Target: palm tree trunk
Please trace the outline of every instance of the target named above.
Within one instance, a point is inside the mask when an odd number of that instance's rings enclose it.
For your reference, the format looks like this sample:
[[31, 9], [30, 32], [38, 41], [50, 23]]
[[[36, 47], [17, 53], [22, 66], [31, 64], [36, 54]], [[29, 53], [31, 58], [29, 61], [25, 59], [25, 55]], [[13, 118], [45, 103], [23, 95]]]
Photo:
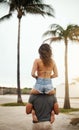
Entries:
[[68, 62], [67, 64], [68, 56], [68, 48], [67, 39], [65, 39], [65, 92], [64, 105], [65, 110], [66, 109], [70, 109], [70, 105], [69, 94], [69, 90], [68, 77]]
[[20, 84], [20, 23], [21, 19], [18, 19], [18, 38], [17, 51], [17, 94], [18, 98], [17, 96], [17, 101], [18, 103], [22, 103], [21, 93]]

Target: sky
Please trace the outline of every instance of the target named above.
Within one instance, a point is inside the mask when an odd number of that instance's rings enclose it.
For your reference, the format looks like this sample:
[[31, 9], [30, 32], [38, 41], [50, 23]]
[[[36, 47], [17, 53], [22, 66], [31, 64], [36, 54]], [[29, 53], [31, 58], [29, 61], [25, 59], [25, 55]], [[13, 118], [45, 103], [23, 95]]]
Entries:
[[[45, 39], [46, 37], [45, 38], [42, 36], [44, 32], [48, 30], [50, 25], [54, 23], [59, 24], [65, 28], [69, 24], [78, 24], [79, 26], [79, 13], [78, 15], [79, 9], [79, 0], [44, 0], [44, 2], [50, 5], [54, 8], [55, 14], [55, 18], [46, 16], [44, 17], [43, 17], [39, 15], [32, 15], [28, 14], [24, 17], [22, 18], [21, 25], [21, 46], [20, 50], [21, 58], [20, 60], [21, 64], [20, 68], [21, 74], [20, 81], [21, 79], [21, 87], [33, 87], [35, 81], [36, 80], [31, 77], [31, 71], [34, 60], [39, 57], [38, 53], [38, 49], [39, 47]], [[16, 87], [17, 85], [17, 40], [18, 24], [18, 20], [16, 16], [16, 13], [14, 13], [12, 17], [10, 19], [0, 23], [0, 86], [12, 87]], [[79, 57], [78, 59], [79, 53], [79, 45], [71, 42], [68, 43], [70, 43], [68, 47], [68, 62], [69, 82], [71, 82], [74, 78], [79, 77]], [[59, 75], [58, 78], [54, 79], [53, 82], [54, 86], [56, 87], [57, 84], [64, 83], [64, 43], [63, 41], [61, 42], [55, 42], [57, 43], [51, 45], [55, 61], [57, 65]], [[8, 10], [6, 6], [4, 9], [1, 5], [0, 7], [0, 17], [4, 15], [5, 15]]]

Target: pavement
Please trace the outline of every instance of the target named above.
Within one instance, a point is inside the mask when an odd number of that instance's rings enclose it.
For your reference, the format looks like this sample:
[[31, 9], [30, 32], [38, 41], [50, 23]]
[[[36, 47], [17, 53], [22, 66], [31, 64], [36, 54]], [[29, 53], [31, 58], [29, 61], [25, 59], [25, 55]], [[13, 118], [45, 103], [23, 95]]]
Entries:
[[[25, 106], [11, 107], [6, 107], [0, 106], [0, 130], [32, 130], [32, 119], [31, 114], [27, 115], [25, 112]], [[60, 114], [55, 116], [55, 122], [52, 124], [53, 130], [79, 130], [79, 124], [78, 124], [74, 126], [71, 124], [70, 125], [71, 118], [76, 117], [78, 116], [79, 118], [79, 112], [72, 112], [68, 114], [64, 114], [60, 113]]]

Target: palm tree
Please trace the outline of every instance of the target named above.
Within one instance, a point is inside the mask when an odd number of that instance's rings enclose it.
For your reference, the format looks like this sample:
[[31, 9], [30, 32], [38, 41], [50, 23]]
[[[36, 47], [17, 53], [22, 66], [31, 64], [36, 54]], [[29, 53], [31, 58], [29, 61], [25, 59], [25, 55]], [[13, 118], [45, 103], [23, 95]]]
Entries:
[[6, 19], [6, 18], [9, 19], [12, 15], [14, 12], [15, 11], [17, 12], [18, 24], [18, 36], [17, 51], [17, 91], [18, 97], [17, 102], [20, 103], [22, 102], [20, 87], [20, 29], [22, 16], [25, 16], [27, 13], [32, 14], [39, 14], [43, 16], [46, 15], [55, 17], [54, 16], [54, 11], [52, 7], [48, 5], [44, 4], [43, 4], [42, 0], [0, 0], [0, 4], [4, 5], [8, 5], [6, 6], [9, 7], [9, 11], [8, 14], [7, 14], [4, 16], [0, 18], [0, 21], [2, 21]]
[[72, 24], [67, 26], [67, 28], [65, 29], [61, 26], [57, 24], [53, 24], [50, 26], [50, 30], [46, 31], [44, 34], [44, 36], [48, 35], [52, 35], [52, 37], [45, 40], [44, 41], [44, 42], [48, 40], [50, 41], [50, 43], [55, 41], [59, 41], [63, 40], [65, 44], [65, 91], [64, 106], [65, 109], [70, 109], [70, 104], [69, 95], [69, 91], [68, 76], [68, 60], [67, 62], [68, 58], [68, 54], [67, 56], [68, 52], [68, 40], [74, 41], [78, 41], [78, 36], [79, 36], [77, 32], [78, 31], [79, 33], [79, 26], [77, 25], [72, 25]]

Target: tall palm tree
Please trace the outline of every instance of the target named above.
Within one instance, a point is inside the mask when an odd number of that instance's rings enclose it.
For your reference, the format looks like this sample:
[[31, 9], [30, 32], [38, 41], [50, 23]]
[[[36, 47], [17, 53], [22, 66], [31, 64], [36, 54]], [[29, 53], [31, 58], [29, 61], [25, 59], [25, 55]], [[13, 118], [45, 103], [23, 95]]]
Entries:
[[39, 14], [43, 16], [46, 15], [55, 17], [54, 16], [54, 11], [52, 7], [43, 3], [43, 0], [0, 0], [0, 4], [4, 5], [8, 5], [6, 6], [9, 7], [9, 11], [8, 14], [7, 14], [4, 16], [0, 18], [0, 21], [2, 21], [6, 19], [6, 18], [9, 19], [12, 15], [14, 12], [15, 11], [17, 12], [18, 24], [18, 36], [17, 51], [17, 91], [18, 97], [17, 101], [18, 103], [22, 102], [20, 87], [20, 29], [22, 16], [25, 16], [27, 13], [32, 14]]
[[68, 58], [68, 54], [67, 56], [68, 52], [68, 40], [74, 41], [78, 41], [78, 36], [79, 36], [77, 32], [78, 31], [79, 33], [79, 26], [77, 25], [72, 25], [72, 24], [67, 26], [67, 28], [65, 29], [61, 26], [57, 24], [53, 24], [50, 26], [50, 30], [47, 31], [42, 35], [46, 36], [47, 35], [51, 35], [53, 36], [49, 38], [44, 41], [44, 42], [48, 40], [50, 41], [50, 43], [55, 41], [59, 41], [63, 40], [65, 44], [65, 91], [64, 106], [65, 109], [70, 109], [70, 105], [69, 94], [69, 90], [68, 75], [68, 60], [67, 62]]

